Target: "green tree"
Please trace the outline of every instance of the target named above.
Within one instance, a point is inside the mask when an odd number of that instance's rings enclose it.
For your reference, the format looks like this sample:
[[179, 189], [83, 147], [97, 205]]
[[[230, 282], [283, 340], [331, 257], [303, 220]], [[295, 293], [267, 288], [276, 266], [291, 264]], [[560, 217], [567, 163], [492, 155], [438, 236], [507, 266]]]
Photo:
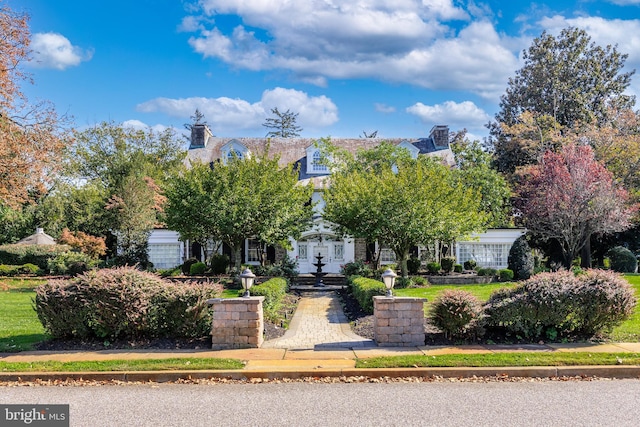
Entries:
[[609, 45], [604, 48], [593, 43], [587, 32], [578, 28], [566, 28], [556, 37], [545, 32], [533, 41], [528, 50], [523, 51], [524, 66], [509, 80], [506, 92], [501, 98], [500, 109], [496, 116], [496, 122], [511, 125], [515, 124], [522, 112], [529, 111], [541, 116], [546, 115], [552, 118], [562, 126], [571, 128], [578, 124], [603, 120], [607, 115], [609, 106], [613, 104], [620, 107], [633, 105], [634, 99], [622, 93], [628, 88], [635, 70], [622, 73], [628, 55], [618, 52], [617, 48]]
[[280, 112], [276, 106], [275, 108], [271, 109], [271, 113], [276, 117], [271, 117], [267, 118], [263, 126], [271, 130], [267, 133], [266, 137], [290, 138], [298, 136], [303, 129], [296, 124], [299, 113], [292, 113], [289, 109], [285, 112]]
[[[177, 168], [182, 164], [184, 153], [181, 140], [172, 129], [157, 133], [150, 130], [137, 130], [110, 122], [104, 122], [84, 131], [76, 133], [76, 142], [71, 150], [67, 167], [68, 177], [85, 182], [84, 188], [94, 193], [84, 195], [100, 194], [102, 198], [102, 206], [111, 208], [104, 211], [104, 216], [98, 215], [94, 217], [97, 221], [94, 229], [85, 231], [93, 235], [112, 237], [107, 239], [111, 252], [115, 253], [115, 236], [120, 237], [118, 244], [122, 254], [140, 254], [139, 262], [144, 264], [148, 261], [141, 248], [146, 248], [148, 236], [153, 227], [158, 221], [157, 214], [161, 210], [160, 189]], [[127, 264], [135, 261], [127, 255]], [[75, 231], [83, 231], [71, 227], [67, 227]]]
[[[436, 159], [425, 156], [414, 159], [408, 158], [404, 150], [395, 150], [397, 162], [378, 162], [374, 167], [366, 167], [361, 153], [333, 173], [331, 180], [331, 185], [324, 193], [325, 206], [323, 218], [337, 225], [337, 231], [379, 243], [392, 249], [401, 267], [402, 275], [407, 276], [407, 261], [410, 249], [417, 245], [427, 245], [443, 239], [458, 238], [483, 229], [485, 219], [480, 207], [480, 199], [473, 190], [464, 188], [451, 169]], [[365, 156], [383, 158], [376, 151], [386, 152], [390, 146], [384, 145]]]
[[230, 246], [233, 250], [235, 266], [239, 268], [241, 264], [241, 248], [245, 239], [254, 238], [265, 244], [278, 244], [285, 247], [290, 247], [289, 238], [297, 239], [308, 226], [312, 217], [311, 193], [314, 189], [310, 186], [299, 186], [298, 181], [298, 171], [291, 166], [279, 167], [279, 157], [270, 158], [267, 153], [226, 160], [226, 164], [219, 161], [210, 168], [204, 165], [194, 164], [191, 169], [180, 174], [168, 188], [166, 212], [167, 225], [180, 233], [182, 239], [219, 240]]
[[483, 150], [479, 141], [469, 141], [465, 136], [465, 130], [456, 136], [451, 146], [455, 156], [458, 169], [456, 173], [464, 187], [472, 189], [481, 196], [481, 209], [486, 215], [485, 227], [490, 228], [496, 228], [513, 226], [510, 204], [511, 192], [509, 185], [504, 177], [499, 172], [492, 168], [492, 155]]

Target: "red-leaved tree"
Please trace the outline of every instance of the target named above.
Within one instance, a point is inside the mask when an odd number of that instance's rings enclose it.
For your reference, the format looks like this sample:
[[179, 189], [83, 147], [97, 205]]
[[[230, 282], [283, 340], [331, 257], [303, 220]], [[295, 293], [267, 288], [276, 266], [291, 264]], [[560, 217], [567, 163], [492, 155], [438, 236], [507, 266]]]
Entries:
[[592, 149], [588, 146], [579, 146], [571, 144], [559, 152], [546, 152], [539, 164], [527, 168], [522, 171], [516, 206], [520, 209], [526, 226], [544, 240], [556, 240], [562, 249], [565, 267], [570, 268], [573, 260], [594, 234], [622, 231], [630, 227], [630, 220], [635, 208], [628, 205], [628, 193], [614, 183], [611, 173], [595, 159]]

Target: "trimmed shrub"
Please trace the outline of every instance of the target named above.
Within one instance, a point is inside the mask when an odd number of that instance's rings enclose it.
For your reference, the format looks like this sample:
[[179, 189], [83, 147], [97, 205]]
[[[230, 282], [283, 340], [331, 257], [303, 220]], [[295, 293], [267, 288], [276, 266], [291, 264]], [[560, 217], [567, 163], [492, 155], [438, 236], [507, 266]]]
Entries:
[[[287, 283], [286, 279], [277, 277], [279, 278], [272, 278], [259, 285], [253, 286], [250, 290], [250, 294], [253, 296], [264, 296], [263, 308], [265, 316], [270, 319], [274, 319], [276, 318], [281, 307], [287, 290]], [[239, 295], [243, 294], [245, 290], [240, 290]]]
[[15, 265], [6, 265], [2, 264], [0, 267], [0, 276], [4, 276], [11, 277], [21, 275], [38, 275], [44, 273], [40, 268], [33, 264]]
[[453, 269], [455, 262], [455, 258], [453, 257], [443, 257], [440, 262], [442, 269], [445, 273], [449, 273], [453, 271]]
[[203, 275], [205, 272], [207, 268], [205, 263], [201, 262], [196, 262], [190, 266], [190, 270], [189, 274], [192, 275]]
[[34, 245], [12, 244], [10, 245], [4, 245], [0, 246], [0, 264], [15, 265], [34, 264], [43, 270], [47, 270], [49, 260], [54, 258], [60, 254], [70, 251], [71, 248], [67, 245]]
[[415, 276], [411, 278], [413, 283], [409, 286], [417, 288], [427, 287], [430, 285], [427, 279], [427, 278], [420, 276]]
[[462, 273], [463, 271], [463, 265], [459, 264], [455, 264], [454, 267], [454, 272], [457, 273]]
[[471, 259], [469, 260], [468, 260], [463, 263], [464, 270], [475, 270], [477, 266], [477, 262], [475, 260]]
[[577, 277], [572, 272], [562, 271], [551, 273], [541, 273], [532, 277], [516, 288], [497, 291], [489, 299], [485, 305], [485, 313], [490, 326], [505, 329], [510, 332], [531, 339], [545, 338], [553, 340], [559, 337], [572, 338], [576, 336], [591, 336], [599, 332], [607, 331], [629, 317], [633, 311], [636, 303], [633, 291], [629, 284], [614, 273], [597, 270], [587, 270]]
[[228, 255], [224, 254], [215, 254], [211, 256], [210, 262], [211, 272], [214, 274], [225, 274], [230, 264], [230, 259]]
[[515, 280], [525, 280], [531, 277], [534, 269], [534, 259], [532, 251], [525, 236], [523, 235], [516, 239], [509, 251], [508, 260], [508, 268], [513, 271]]
[[498, 271], [498, 278], [500, 282], [508, 282], [513, 280], [514, 276], [514, 272], [510, 269], [502, 269]]
[[421, 265], [421, 260], [415, 256], [411, 256], [407, 261], [407, 265], [408, 273], [411, 275], [417, 275], [420, 269]]
[[495, 269], [491, 268], [481, 268], [477, 270], [477, 275], [480, 276], [496, 276], [498, 273], [499, 272]]
[[220, 295], [223, 286], [216, 284], [174, 284], [166, 282], [156, 275], [129, 267], [89, 271], [71, 280], [52, 280], [36, 288], [35, 307], [38, 316], [46, 331], [55, 338], [110, 339], [151, 337], [192, 337], [205, 335], [211, 326], [211, 311], [206, 304], [206, 300]]
[[357, 260], [357, 261], [344, 264], [341, 268], [341, 273], [346, 277], [354, 276], [369, 277], [373, 277], [373, 271], [370, 266], [361, 260]]
[[612, 248], [607, 251], [606, 256], [610, 261], [610, 267], [613, 271], [623, 273], [632, 273], [636, 272], [638, 264], [635, 255], [628, 249], [621, 246], [617, 246]]
[[183, 274], [188, 275], [190, 274], [190, 270], [192, 265], [200, 261], [196, 260], [198, 259], [192, 257], [185, 260], [181, 267]]
[[433, 325], [441, 329], [447, 338], [460, 338], [479, 331], [482, 318], [482, 306], [479, 300], [469, 292], [461, 290], [446, 290], [436, 298], [430, 309], [429, 316]]
[[61, 275], [70, 275], [75, 276], [97, 266], [98, 261], [93, 259], [88, 255], [83, 253], [70, 251], [59, 254], [54, 258], [49, 260], [48, 265], [48, 269], [52, 274]]
[[439, 273], [441, 269], [441, 265], [439, 263], [435, 262], [431, 262], [427, 264], [427, 270], [429, 274], [437, 274]]
[[373, 313], [373, 296], [386, 294], [386, 289], [383, 283], [377, 280], [361, 277], [353, 276], [351, 280], [350, 279], [351, 290], [354, 297], [358, 302], [362, 310], [370, 314]]

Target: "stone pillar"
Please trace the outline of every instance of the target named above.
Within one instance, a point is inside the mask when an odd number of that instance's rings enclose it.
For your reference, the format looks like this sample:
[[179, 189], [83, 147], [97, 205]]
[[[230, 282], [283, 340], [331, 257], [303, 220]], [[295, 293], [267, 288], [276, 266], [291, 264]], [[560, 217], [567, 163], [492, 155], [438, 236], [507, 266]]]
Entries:
[[423, 346], [425, 342], [424, 319], [424, 303], [428, 300], [423, 298], [399, 297], [373, 296], [374, 310], [374, 338], [378, 346], [401, 347], [408, 347]]
[[213, 319], [211, 333], [213, 350], [245, 348], [259, 348], [264, 341], [263, 296], [256, 297], [224, 299], [218, 298], [206, 301], [213, 306]]

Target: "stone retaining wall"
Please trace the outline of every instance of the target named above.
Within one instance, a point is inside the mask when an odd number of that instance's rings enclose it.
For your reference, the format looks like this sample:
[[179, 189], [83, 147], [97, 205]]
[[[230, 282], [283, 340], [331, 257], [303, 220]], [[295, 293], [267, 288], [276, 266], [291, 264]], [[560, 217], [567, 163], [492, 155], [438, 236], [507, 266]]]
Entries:
[[213, 319], [211, 333], [213, 350], [245, 348], [259, 348], [264, 341], [263, 296], [255, 297], [225, 299], [217, 298], [206, 301], [213, 306]]
[[402, 347], [424, 346], [425, 342], [424, 319], [424, 304], [427, 300], [423, 298], [373, 296], [374, 310], [374, 339], [379, 346]]

